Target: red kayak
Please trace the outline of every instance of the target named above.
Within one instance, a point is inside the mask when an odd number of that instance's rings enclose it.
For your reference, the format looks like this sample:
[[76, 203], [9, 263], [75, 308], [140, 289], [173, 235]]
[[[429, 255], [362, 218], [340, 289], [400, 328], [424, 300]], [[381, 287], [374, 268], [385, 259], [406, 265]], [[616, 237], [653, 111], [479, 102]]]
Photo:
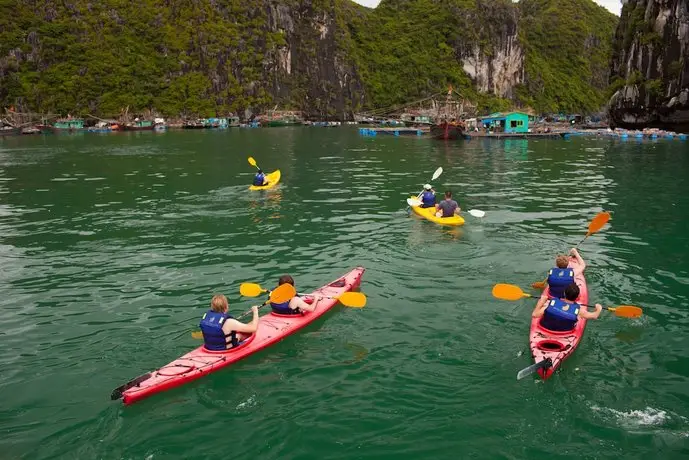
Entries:
[[[587, 319], [579, 318], [574, 329], [570, 331], [553, 331], [543, 328], [540, 324], [540, 318], [532, 318], [530, 333], [530, 347], [534, 362], [544, 364], [537, 371], [543, 380], [550, 377], [566, 358], [570, 356], [577, 347], [583, 335]], [[583, 274], [575, 275], [575, 281], [580, 289], [580, 293], [576, 303], [588, 304], [588, 293], [586, 281]], [[578, 266], [576, 259], [570, 258], [569, 268], [574, 268]], [[549, 291], [547, 287], [540, 298], [549, 297]]]
[[[273, 344], [304, 327], [321, 316], [338, 303], [336, 299], [323, 299], [315, 311], [295, 316], [287, 316], [271, 313], [261, 317], [257, 332], [237, 347], [226, 351], [207, 351], [203, 345], [162, 367], [136, 378], [113, 391], [111, 399], [122, 399], [125, 405], [129, 405], [154, 394], [168, 390], [194, 380], [228, 366]], [[359, 286], [365, 269], [358, 267], [348, 273], [311, 293], [323, 296], [336, 297]]]

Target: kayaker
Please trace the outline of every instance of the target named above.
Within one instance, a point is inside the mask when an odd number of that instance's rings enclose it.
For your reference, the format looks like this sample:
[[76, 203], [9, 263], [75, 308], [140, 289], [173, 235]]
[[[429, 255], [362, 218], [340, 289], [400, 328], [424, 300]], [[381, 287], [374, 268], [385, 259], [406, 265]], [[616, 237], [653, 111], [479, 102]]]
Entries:
[[437, 211], [436, 215], [443, 218], [450, 217], [454, 215], [459, 215], [461, 210], [457, 202], [452, 199], [452, 192], [448, 190], [445, 193], [445, 198], [439, 203], [435, 206]]
[[[301, 314], [304, 312], [310, 312], [315, 310], [320, 298], [319, 296], [314, 296], [314, 300], [312, 304], [306, 302], [297, 295], [288, 301], [279, 304], [271, 302], [270, 304], [273, 312], [284, 315], [296, 315]], [[278, 286], [289, 282], [293, 287], [295, 284], [293, 278], [289, 275], [284, 275], [279, 278]]]
[[200, 328], [203, 334], [205, 348], [212, 351], [221, 351], [235, 347], [256, 332], [259, 323], [258, 306], [252, 306], [253, 317], [252, 321], [248, 324], [241, 323], [233, 318], [228, 312], [228, 303], [227, 298], [223, 295], [216, 295], [212, 298], [211, 307], [204, 315], [200, 323]]
[[260, 168], [259, 168], [254, 178], [253, 183], [254, 186], [262, 186], [267, 185], [266, 175], [263, 172]]
[[436, 206], [436, 202], [435, 191], [430, 184], [425, 184], [423, 193], [422, 191], [421, 199], [422, 203], [421, 208], [427, 208]]
[[572, 283], [565, 288], [564, 297], [563, 299], [541, 297], [538, 302], [532, 314], [533, 318], [541, 318], [540, 325], [544, 328], [554, 331], [568, 331], [573, 329], [576, 325], [578, 318], [593, 319], [597, 319], [600, 315], [602, 308], [602, 304], [595, 304], [595, 312], [589, 312], [586, 307], [575, 302], [579, 296], [580, 292], [579, 286], [576, 283]]
[[559, 299], [563, 298], [565, 289], [571, 284], [575, 282], [575, 277], [585, 271], [586, 265], [575, 247], [570, 250], [570, 255], [576, 259], [577, 263], [573, 268], [568, 268], [569, 264], [569, 256], [565, 255], [558, 255], [555, 260], [556, 266], [549, 271], [546, 281], [548, 285], [551, 297]]

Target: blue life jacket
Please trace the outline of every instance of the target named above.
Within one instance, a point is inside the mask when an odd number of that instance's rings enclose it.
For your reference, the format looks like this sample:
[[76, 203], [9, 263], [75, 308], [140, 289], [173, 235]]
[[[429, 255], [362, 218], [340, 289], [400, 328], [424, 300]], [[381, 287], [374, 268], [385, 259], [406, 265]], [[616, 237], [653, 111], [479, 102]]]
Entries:
[[571, 304], [559, 299], [549, 299], [547, 305], [548, 305], [540, 322], [541, 326], [552, 331], [568, 331], [573, 329], [576, 325], [578, 318], [578, 313], [581, 306], [575, 302]]
[[565, 288], [574, 283], [574, 270], [570, 268], [563, 269], [555, 267], [549, 271], [547, 282], [549, 289], [550, 297], [559, 299], [564, 297]]
[[[204, 314], [199, 325], [203, 335], [205, 348], [212, 351], [222, 351], [237, 345], [238, 341], [236, 335], [236, 331], [232, 331], [231, 333], [226, 335], [222, 328], [223, 324], [226, 319], [232, 319], [233, 317], [226, 313], [220, 313], [210, 310]], [[230, 338], [229, 347], [227, 340], [228, 336]]]
[[257, 173], [254, 178], [253, 183], [254, 186], [263, 186], [265, 175], [264, 173]]
[[275, 303], [271, 302], [270, 304], [273, 312], [282, 315], [296, 315], [301, 314], [300, 309], [293, 309], [289, 307], [290, 301], [280, 303]]
[[429, 191], [424, 191], [422, 195], [422, 207], [430, 207], [435, 206], [436, 202], [435, 194], [433, 192]]

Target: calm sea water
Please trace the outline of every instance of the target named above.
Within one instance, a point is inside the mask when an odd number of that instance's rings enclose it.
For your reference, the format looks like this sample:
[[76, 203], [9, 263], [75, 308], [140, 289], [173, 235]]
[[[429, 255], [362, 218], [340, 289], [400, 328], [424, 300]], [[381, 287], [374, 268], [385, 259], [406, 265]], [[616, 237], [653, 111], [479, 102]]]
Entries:
[[[152, 459], [222, 457], [276, 459], [341, 458], [602, 458], [686, 458], [689, 453], [689, 187], [689, 145], [678, 141], [626, 142], [599, 139], [479, 141], [447, 143], [418, 138], [360, 137], [355, 129], [310, 128], [0, 138], [0, 433], [0, 458], [52, 459], [57, 458]], [[252, 305], [237, 292], [244, 280], [271, 286], [282, 273], [293, 274], [301, 291], [319, 287], [359, 264], [368, 268], [361, 285], [369, 304], [362, 310], [337, 307], [308, 328], [230, 368], [129, 407], [109, 400], [111, 389], [138, 375], [162, 365], [200, 344], [191, 337], [214, 292], [226, 293], [236, 314]], [[494, 282], [509, 282], [527, 288], [550, 268], [553, 257], [582, 239], [589, 221], [602, 208], [612, 212], [611, 224], [581, 245], [592, 303], [642, 305], [646, 316], [632, 321], [607, 314], [589, 324], [579, 349], [550, 381], [516, 380], [516, 372], [531, 363], [527, 338], [532, 301], [506, 302], [490, 297]], [[406, 214], [404, 198], [420, 190], [438, 166], [445, 168], [435, 188], [453, 190], [462, 208], [486, 210], [483, 220], [467, 216], [464, 228], [444, 228]], [[272, 192], [248, 193], [251, 154], [265, 170], [281, 169], [284, 181]]]

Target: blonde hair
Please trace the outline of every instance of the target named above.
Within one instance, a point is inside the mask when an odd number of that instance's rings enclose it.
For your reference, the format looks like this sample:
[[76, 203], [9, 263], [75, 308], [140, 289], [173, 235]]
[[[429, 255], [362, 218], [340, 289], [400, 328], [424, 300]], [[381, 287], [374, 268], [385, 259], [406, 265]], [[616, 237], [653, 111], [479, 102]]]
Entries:
[[558, 255], [556, 259], [556, 266], [559, 268], [563, 269], [568, 267], [569, 259], [566, 255]]
[[228, 306], [228, 302], [226, 296], [221, 294], [213, 296], [211, 303], [211, 308], [214, 312], [223, 313], [227, 310]]

